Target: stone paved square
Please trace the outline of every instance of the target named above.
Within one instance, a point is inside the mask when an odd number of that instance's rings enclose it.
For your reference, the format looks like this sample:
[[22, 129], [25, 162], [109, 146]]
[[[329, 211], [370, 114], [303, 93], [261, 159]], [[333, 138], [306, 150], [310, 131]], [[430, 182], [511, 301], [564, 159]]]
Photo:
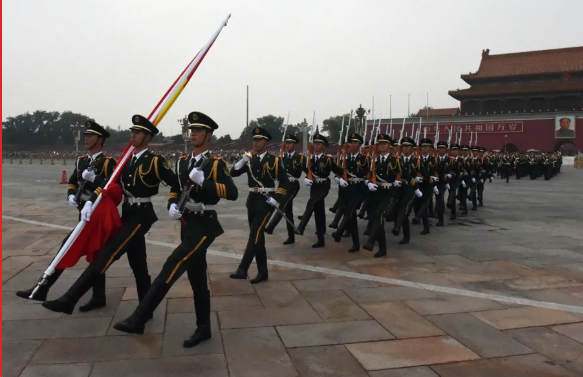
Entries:
[[[283, 222], [267, 240], [271, 280], [255, 286], [244, 280], [230, 280], [228, 274], [235, 270], [245, 246], [248, 229], [245, 208], [245, 178], [235, 179], [241, 194], [238, 201], [220, 207], [219, 218], [226, 231], [208, 251], [208, 278], [211, 295], [213, 339], [189, 350], [181, 346], [196, 328], [192, 295], [186, 276], [181, 277], [161, 304], [143, 336], [128, 336], [115, 330], [112, 324], [128, 315], [138, 304], [133, 275], [124, 256], [107, 271], [107, 307], [93, 312], [64, 315], [48, 311], [37, 303], [20, 299], [13, 293], [33, 285], [59, 248], [63, 238], [77, 224], [75, 211], [65, 203], [65, 186], [58, 184], [62, 170], [72, 166], [3, 164], [2, 320], [4, 361], [2, 377], [66, 376], [86, 377], [177, 376], [335, 376], [380, 377], [519, 376], [575, 376], [583, 374], [583, 296], [583, 171], [567, 167], [553, 180], [511, 180], [508, 184], [498, 179], [486, 185], [484, 207], [441, 228], [431, 227], [431, 235], [419, 236], [420, 227], [413, 224], [411, 244], [398, 246], [396, 237], [387, 234], [388, 257], [375, 260], [370, 252], [348, 253], [349, 242], [333, 243], [328, 230], [325, 249], [310, 248], [315, 239], [313, 221], [293, 246], [281, 245], [287, 236]], [[168, 218], [165, 204], [167, 187], [153, 200], [159, 219], [147, 236], [149, 270], [155, 276], [179, 239], [178, 224]], [[53, 299], [65, 292], [87, 264], [83, 261], [63, 274], [48, 296]], [[301, 214], [308, 198], [308, 190], [302, 188], [294, 203], [294, 214]], [[334, 186], [326, 200], [326, 209], [336, 200], [337, 190]], [[359, 228], [362, 233], [366, 223], [359, 221]]]

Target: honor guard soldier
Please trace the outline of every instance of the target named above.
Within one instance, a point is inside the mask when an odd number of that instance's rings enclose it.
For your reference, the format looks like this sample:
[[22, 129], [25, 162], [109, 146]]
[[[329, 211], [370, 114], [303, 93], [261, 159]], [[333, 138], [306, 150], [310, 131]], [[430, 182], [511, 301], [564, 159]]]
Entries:
[[420, 235], [425, 235], [429, 233], [428, 207], [430, 199], [435, 191], [439, 192], [435, 185], [439, 179], [436, 175], [436, 162], [433, 156], [433, 142], [429, 139], [425, 138], [420, 140], [421, 152], [421, 156], [419, 157], [420, 165], [420, 176], [418, 179], [418, 187], [423, 194], [421, 197], [417, 197], [414, 204], [414, 208], [416, 216], [415, 219], [417, 224], [420, 218], [423, 224], [423, 229]]
[[390, 154], [391, 150], [391, 145], [395, 142], [386, 134], [382, 133], [377, 136], [377, 143], [378, 157], [375, 158], [374, 164], [374, 168], [371, 172], [371, 177], [367, 184], [368, 189], [372, 194], [371, 198], [373, 211], [370, 218], [370, 231], [368, 240], [363, 247], [366, 250], [373, 251], [375, 241], [378, 241], [379, 247], [378, 252], [374, 254], [374, 257], [381, 257], [386, 256], [386, 237], [384, 228], [385, 216], [385, 212], [394, 211], [395, 205], [394, 197], [402, 175], [401, 166], [397, 164], [397, 159]]
[[310, 187], [310, 196], [300, 223], [297, 228], [297, 234], [303, 234], [313, 212], [316, 225], [317, 242], [311, 246], [314, 248], [320, 248], [325, 246], [324, 236], [326, 229], [325, 199], [329, 192], [331, 183], [329, 176], [331, 172], [340, 174], [341, 170], [334, 162], [331, 157], [324, 154], [324, 150], [329, 144], [327, 139], [323, 135], [315, 134], [313, 140], [313, 155], [309, 156], [304, 168], [306, 173], [304, 180], [305, 185]]
[[[135, 278], [138, 297], [141, 302], [151, 286], [151, 279], [148, 270], [146, 252], [145, 235], [158, 219], [154, 210], [151, 197], [158, 193], [160, 182], [170, 185], [173, 191], [178, 191], [178, 179], [164, 158], [148, 151], [148, 144], [154, 135], [158, 134], [158, 129], [146, 118], [136, 114], [132, 119], [133, 123], [130, 142], [134, 149], [133, 154], [123, 168], [119, 182], [123, 190], [124, 198], [122, 209], [122, 227], [107, 243], [99, 253], [95, 261], [89, 265], [68, 291], [60, 298], [54, 301], [46, 301], [42, 305], [49, 310], [71, 314], [78, 301], [87, 291], [97, 279], [101, 279], [112, 263], [127, 252], [127, 257]], [[85, 221], [89, 221], [93, 210], [92, 205], [102, 191], [103, 182], [94, 192], [89, 201], [84, 205], [81, 216]]]
[[436, 201], [436, 211], [438, 218], [438, 223], [435, 225], [439, 227], [444, 225], [445, 203], [445, 192], [450, 189], [450, 183], [449, 183], [451, 175], [450, 173], [451, 159], [447, 154], [447, 142], [443, 141], [438, 141], [436, 146], [437, 148], [437, 155], [435, 158], [435, 174], [438, 179], [436, 183], [437, 191], [435, 195]]
[[[304, 156], [295, 152], [295, 147], [299, 140], [296, 136], [287, 133], [284, 140], [284, 147], [285, 151], [281, 157], [285, 171], [288, 177], [289, 182], [287, 200], [279, 207], [293, 224], [293, 199], [297, 196], [300, 187], [299, 180], [303, 170], [304, 160]], [[271, 219], [265, 229], [265, 233], [272, 234], [275, 228], [282, 219], [281, 213], [276, 211], [273, 214]], [[288, 234], [287, 240], [283, 242], [284, 245], [293, 244], [295, 241], [295, 229], [293, 225], [286, 222]]]
[[403, 231], [403, 238], [398, 244], [406, 244], [410, 242], [410, 227], [408, 215], [415, 197], [422, 197], [423, 195], [419, 189], [418, 184], [423, 181], [421, 173], [421, 167], [420, 160], [412, 155], [413, 149], [416, 145], [415, 141], [409, 137], [405, 137], [400, 140], [401, 156], [396, 160], [402, 174], [400, 180], [399, 189], [396, 194], [397, 204], [397, 213], [393, 230], [392, 231], [393, 235], [398, 236], [402, 227]]
[[472, 177], [475, 181], [475, 177], [473, 177], [473, 161], [470, 156], [470, 152], [471, 148], [467, 145], [460, 145], [460, 151], [463, 164], [462, 166], [461, 179], [460, 185], [458, 189], [459, 191], [459, 195], [461, 214], [466, 216], [468, 213], [467, 203], [468, 195], [468, 189], [471, 189], [472, 183]]
[[486, 151], [484, 147], [479, 147], [478, 155], [478, 159], [481, 167], [478, 178], [478, 181], [476, 185], [477, 189], [477, 198], [479, 207], [483, 206], [483, 200], [484, 184], [487, 179], [491, 179], [491, 163], [489, 160], [489, 158], [484, 156]]
[[[246, 204], [250, 231], [248, 242], [243, 257], [237, 270], [229, 276], [234, 279], [246, 279], [249, 267], [255, 257], [259, 274], [250, 283], [255, 284], [268, 280], [267, 256], [264, 231], [267, 221], [276, 207], [285, 202], [289, 184], [288, 177], [279, 157], [267, 152], [267, 144], [272, 139], [270, 133], [257, 126], [253, 131], [253, 155], [245, 154], [241, 160], [231, 169], [231, 174], [234, 178], [247, 172], [248, 177], [249, 193]], [[275, 181], [280, 181], [277, 190]]]
[[215, 208], [221, 199], [237, 200], [238, 192], [224, 160], [211, 156], [208, 150], [212, 135], [218, 126], [211, 118], [201, 112], [191, 112], [188, 116], [191, 143], [194, 148], [190, 156], [180, 157], [176, 163], [176, 171], [180, 184], [180, 191], [173, 187], [169, 196], [169, 214], [172, 219], [181, 221], [181, 243], [170, 255], [144, 298], [129, 318], [113, 326], [121, 332], [143, 334], [146, 323], [176, 281], [186, 271], [193, 293], [197, 328], [192, 337], [184, 342], [184, 347], [190, 348], [211, 337], [210, 313], [211, 309], [210, 293], [207, 284], [207, 273], [206, 252], [214, 240], [224, 233]]
[[348, 156], [347, 154], [345, 165], [343, 166], [342, 177], [339, 177], [339, 185], [347, 189], [343, 204], [339, 207], [343, 209], [343, 217], [337, 229], [332, 235], [336, 242], [340, 242], [343, 233], [346, 229], [352, 236], [353, 245], [348, 252], [356, 252], [360, 250], [360, 244], [358, 227], [356, 210], [360, 204], [365, 193], [366, 187], [364, 183], [369, 174], [370, 169], [369, 158], [360, 153], [360, 148], [363, 143], [363, 139], [361, 135], [354, 133], [349, 136]]
[[[115, 159], [105, 156], [102, 151], [105, 140], [111, 136], [102, 126], [89, 119], [86, 123], [86, 129], [83, 133], [85, 137], [85, 146], [88, 151], [88, 155], [79, 157], [76, 162], [74, 171], [69, 180], [67, 195], [68, 203], [80, 211], [95, 189], [102, 185], [104, 181], [107, 181], [113, 172], [116, 165]], [[102, 275], [93, 282], [93, 293], [89, 302], [78, 309], [83, 312], [106, 306], [105, 275]], [[22, 291], [18, 291], [16, 295], [23, 298], [29, 298], [40, 301], [45, 301], [49, 290], [63, 273], [64, 269], [57, 269], [48, 278], [47, 284], [41, 285], [32, 298], [32, 293], [35, 287]], [[63, 241], [62, 246], [68, 240], [69, 234]]]
[[459, 156], [460, 146], [457, 144], [450, 144], [450, 171], [448, 176], [449, 182], [450, 187], [448, 197], [447, 206], [451, 211], [451, 215], [450, 220], [457, 220], [457, 206], [456, 199], [458, 195], [458, 190], [462, 190], [462, 174], [464, 171], [464, 163], [463, 159]]

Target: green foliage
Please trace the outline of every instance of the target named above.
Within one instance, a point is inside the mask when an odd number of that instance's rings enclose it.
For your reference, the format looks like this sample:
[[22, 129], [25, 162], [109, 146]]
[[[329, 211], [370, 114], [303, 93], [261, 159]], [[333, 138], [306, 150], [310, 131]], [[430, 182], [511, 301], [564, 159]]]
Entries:
[[[327, 134], [329, 142], [333, 143], [337, 143], [340, 137], [340, 133], [342, 128], [342, 122], [344, 117], [344, 121], [343, 140], [346, 133], [346, 129], [348, 125], [349, 119], [349, 113], [344, 115], [334, 116], [327, 119], [323, 121], [323, 125], [321, 129], [322, 132]], [[353, 132], [355, 129], [355, 118], [353, 118], [351, 122], [350, 132]]]

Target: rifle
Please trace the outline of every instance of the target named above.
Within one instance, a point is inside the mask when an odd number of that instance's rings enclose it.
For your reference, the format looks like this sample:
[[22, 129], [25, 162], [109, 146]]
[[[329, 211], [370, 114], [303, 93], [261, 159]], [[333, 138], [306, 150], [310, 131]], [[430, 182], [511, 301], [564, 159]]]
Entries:
[[290, 112], [288, 112], [287, 122], [284, 128], [284, 132], [283, 132], [281, 145], [280, 152], [280, 157], [283, 158], [284, 152], [284, 147], [286, 134], [289, 123]]
[[[195, 184], [189, 177], [186, 184], [181, 191], [181, 195], [177, 203], [178, 210], [183, 214], [192, 190], [195, 186]], [[197, 169], [204, 171], [209, 162], [212, 161], [212, 157], [207, 157], [208, 153], [207, 156], [203, 157], [204, 161]], [[181, 217], [181, 223], [183, 221]]]
[[310, 180], [313, 180], [313, 175], [311, 169], [311, 159], [313, 155], [313, 141], [315, 130], [315, 110], [314, 112], [313, 123], [310, 137], [308, 141], [308, 152], [307, 169], [307, 173], [306, 178]]
[[338, 144], [337, 158], [337, 162], [339, 162], [341, 158], [342, 148], [342, 139], [344, 128], [344, 124], [345, 120], [344, 116], [343, 116], [340, 134]]
[[[88, 182], [84, 180], [83, 179], [80, 175], [79, 169], [77, 169], [78, 179], [78, 180], [82, 182], [79, 186], [75, 196], [75, 201], [79, 206], [81, 202], [83, 194], [85, 191], [85, 186], [86, 186]], [[92, 159], [91, 157], [87, 157], [91, 159], [91, 161], [86, 170], [90, 171], [94, 170], [97, 163], [96, 159]]]

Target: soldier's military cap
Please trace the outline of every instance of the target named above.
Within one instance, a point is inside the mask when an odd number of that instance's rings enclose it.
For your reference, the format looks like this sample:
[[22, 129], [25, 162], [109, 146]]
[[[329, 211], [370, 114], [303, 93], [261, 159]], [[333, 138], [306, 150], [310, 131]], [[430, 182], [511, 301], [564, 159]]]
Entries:
[[330, 145], [329, 144], [328, 140], [322, 135], [320, 134], [315, 134], [313, 140], [314, 143], [318, 142], [322, 143], [326, 146]]
[[290, 134], [286, 134], [284, 139], [286, 142], [290, 142], [299, 143], [299, 138], [294, 135]]
[[486, 149], [483, 147], [478, 148], [480, 149], [480, 152], [486, 152]]
[[377, 137], [377, 143], [386, 143], [393, 144], [393, 142], [389, 135], [388, 135], [384, 133], [380, 133]]
[[434, 144], [432, 140], [425, 138], [424, 138], [420, 140], [420, 146], [429, 146], [433, 148], [434, 146]]
[[460, 146], [461, 151], [462, 150], [470, 150], [470, 149], [469, 145], [464, 145], [466, 144]]
[[255, 127], [252, 132], [253, 136], [252, 138], [255, 139], [266, 139], [269, 141], [271, 141], [272, 137], [265, 129], [259, 127]]
[[140, 115], [134, 115], [132, 118], [133, 125], [134, 126], [130, 127], [130, 130], [140, 131], [148, 133], [152, 135], [155, 135], [159, 133], [159, 131], [156, 126], [155, 126], [146, 118]]
[[204, 113], [199, 112], [191, 112], [188, 116], [189, 127], [187, 128], [191, 129], [204, 128], [213, 131], [219, 128], [216, 122]]
[[454, 143], [450, 145], [450, 149], [453, 149], [451, 150], [455, 149], [458, 150], [456, 149], [460, 149], [460, 148], [459, 144], [455, 143]]
[[403, 146], [411, 146], [415, 147], [416, 145], [415, 141], [412, 138], [408, 137], [403, 137], [400, 141], [400, 145]]
[[110, 133], [105, 130], [102, 126], [95, 122], [87, 119], [86, 124], [86, 130], [82, 133], [85, 135], [97, 135], [104, 138], [107, 138], [111, 136]]
[[438, 147], [436, 148], [446, 148], [447, 150], [448, 146], [447, 142], [443, 141], [438, 141], [436, 146]]
[[352, 141], [356, 141], [362, 144], [363, 144], [363, 137], [360, 135], [356, 133], [352, 133], [349, 137], [349, 142]]
[[474, 146], [470, 149], [475, 152], [479, 152], [480, 150], [480, 148], [476, 146]]

